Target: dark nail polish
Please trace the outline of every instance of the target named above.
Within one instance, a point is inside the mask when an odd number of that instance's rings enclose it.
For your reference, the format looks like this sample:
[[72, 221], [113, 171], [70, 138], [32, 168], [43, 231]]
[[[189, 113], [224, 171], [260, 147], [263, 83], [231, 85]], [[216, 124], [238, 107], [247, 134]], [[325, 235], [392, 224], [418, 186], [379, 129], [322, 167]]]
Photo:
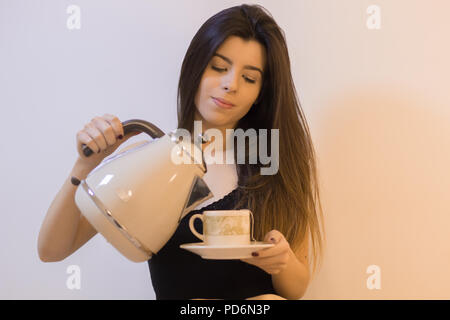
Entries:
[[76, 186], [77, 186], [79, 185], [81, 181], [77, 178], [73, 176], [71, 178], [71, 183]]
[[119, 135], [118, 137], [119, 139], [123, 139], [123, 135]]
[[252, 252], [252, 256], [257, 257], [260, 255], [256, 252]]

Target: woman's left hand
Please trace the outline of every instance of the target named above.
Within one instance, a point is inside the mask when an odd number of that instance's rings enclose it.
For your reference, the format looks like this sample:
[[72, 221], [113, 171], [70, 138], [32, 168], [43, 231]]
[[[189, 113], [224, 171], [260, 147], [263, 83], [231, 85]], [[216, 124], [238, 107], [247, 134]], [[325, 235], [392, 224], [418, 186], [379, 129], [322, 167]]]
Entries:
[[241, 259], [240, 260], [247, 263], [258, 267], [270, 274], [273, 275], [277, 274], [284, 270], [287, 266], [290, 258], [290, 253], [291, 249], [289, 244], [282, 233], [277, 230], [272, 230], [265, 235], [264, 242], [269, 243], [274, 243], [275, 246], [257, 251], [253, 258]]

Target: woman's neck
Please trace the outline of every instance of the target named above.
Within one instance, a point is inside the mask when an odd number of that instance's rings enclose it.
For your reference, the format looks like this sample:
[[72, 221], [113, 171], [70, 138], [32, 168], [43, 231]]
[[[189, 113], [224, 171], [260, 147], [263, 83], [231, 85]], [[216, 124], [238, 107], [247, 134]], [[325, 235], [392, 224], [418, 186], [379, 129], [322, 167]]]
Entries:
[[207, 143], [202, 144], [202, 150], [204, 151], [205, 148], [212, 143], [214, 143], [214, 150], [219, 151], [225, 152], [225, 150], [227, 150], [232, 138], [233, 138], [233, 133], [232, 129], [227, 134], [226, 130], [229, 128], [223, 128], [221, 129], [217, 129], [221, 131], [222, 140], [222, 144], [218, 143], [215, 142], [216, 137], [215, 136], [209, 137], [209, 141], [205, 142]]

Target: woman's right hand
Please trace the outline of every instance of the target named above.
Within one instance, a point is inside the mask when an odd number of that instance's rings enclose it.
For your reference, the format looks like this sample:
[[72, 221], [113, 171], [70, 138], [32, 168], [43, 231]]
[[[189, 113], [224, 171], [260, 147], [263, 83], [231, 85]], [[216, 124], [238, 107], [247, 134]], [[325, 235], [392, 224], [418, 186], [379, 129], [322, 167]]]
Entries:
[[[122, 123], [115, 115], [105, 114], [104, 115], [95, 117], [85, 125], [83, 129], [78, 132], [76, 136], [77, 145], [77, 149], [79, 156], [79, 161], [85, 165], [85, 166], [94, 168], [105, 158], [110, 155], [124, 142], [130, 138], [141, 133], [139, 132], [132, 132], [124, 136], [124, 133]], [[83, 152], [83, 144], [90, 148], [93, 152], [90, 156], [86, 157]]]

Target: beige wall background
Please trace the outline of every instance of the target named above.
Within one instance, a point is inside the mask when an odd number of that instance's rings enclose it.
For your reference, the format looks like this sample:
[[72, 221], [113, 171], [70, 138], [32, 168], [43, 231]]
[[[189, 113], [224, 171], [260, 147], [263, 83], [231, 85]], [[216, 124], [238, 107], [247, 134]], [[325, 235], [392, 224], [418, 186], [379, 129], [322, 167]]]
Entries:
[[[310, 286], [304, 299], [450, 299], [450, 169], [450, 98], [449, 89], [450, 61], [450, 21], [447, 16], [450, 9], [450, 1], [398, 1], [302, 1], [298, 9], [299, 17], [286, 25], [287, 36], [294, 31], [302, 41], [289, 43], [293, 49], [294, 70], [303, 106], [309, 120], [319, 160], [327, 242], [323, 267]], [[380, 10], [380, 29], [368, 29], [366, 23], [370, 16], [365, 10], [374, 3]], [[366, 282], [374, 273], [366, 270], [371, 264], [379, 267], [380, 289], [369, 289]]]

